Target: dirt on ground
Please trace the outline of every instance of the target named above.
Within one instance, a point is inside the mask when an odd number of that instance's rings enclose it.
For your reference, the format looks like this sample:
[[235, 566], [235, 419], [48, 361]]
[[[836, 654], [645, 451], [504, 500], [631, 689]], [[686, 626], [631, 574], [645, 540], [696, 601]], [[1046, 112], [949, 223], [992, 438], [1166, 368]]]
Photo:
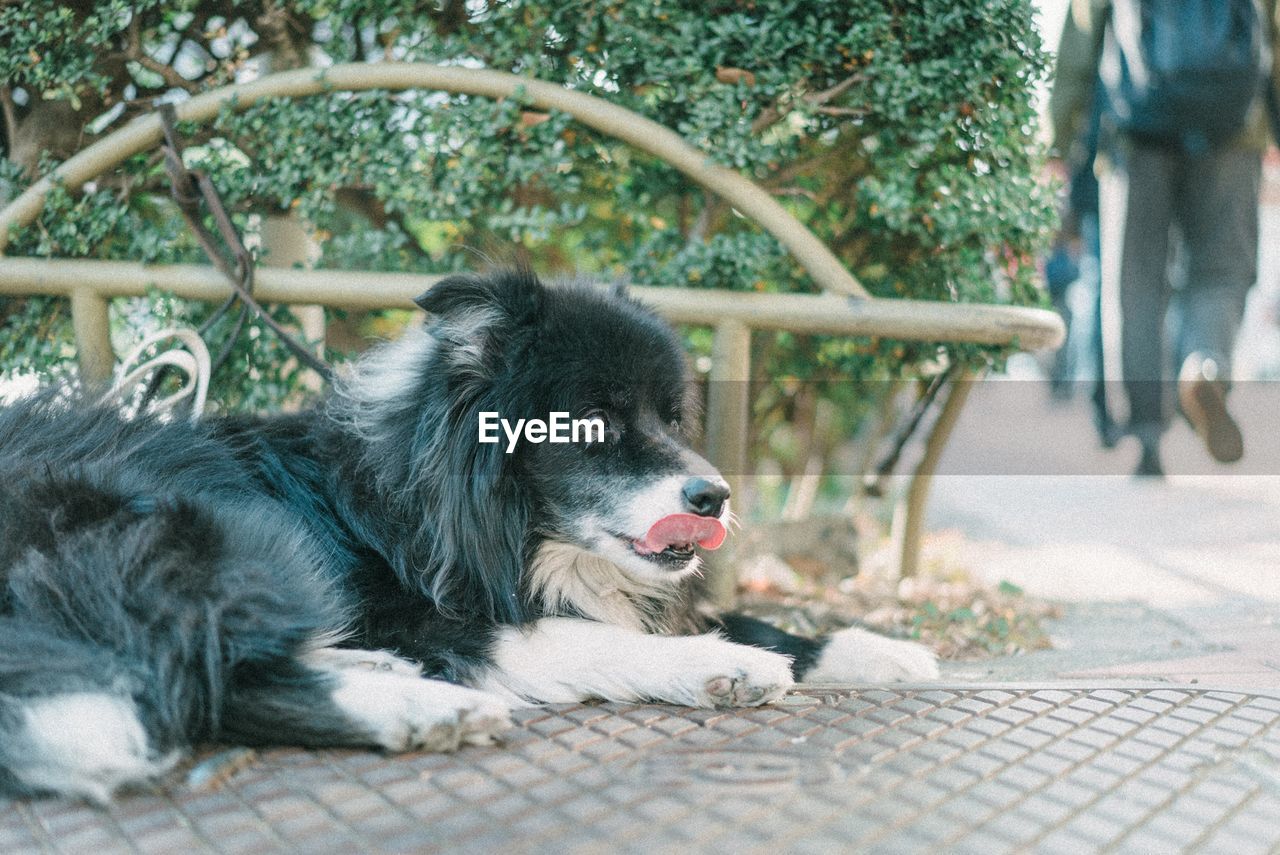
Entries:
[[1019, 587], [1006, 581], [994, 586], [979, 583], [953, 556], [957, 533], [940, 533], [927, 539], [918, 576], [896, 580], [889, 571], [892, 555], [884, 538], [857, 563], [828, 556], [823, 561], [810, 554], [761, 553], [741, 561], [739, 575], [740, 610], [802, 636], [827, 633], [855, 624], [927, 644], [944, 659], [971, 660], [1010, 655], [1051, 647], [1044, 621], [1062, 616], [1060, 605], [1030, 597]]

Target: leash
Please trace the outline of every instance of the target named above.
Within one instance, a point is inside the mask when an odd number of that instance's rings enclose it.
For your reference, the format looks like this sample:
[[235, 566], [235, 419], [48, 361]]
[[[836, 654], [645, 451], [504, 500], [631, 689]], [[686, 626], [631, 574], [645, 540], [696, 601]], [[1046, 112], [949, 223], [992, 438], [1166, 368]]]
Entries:
[[[176, 113], [172, 104], [164, 104], [158, 109], [165, 141], [161, 145], [172, 197], [183, 218], [213, 266], [221, 272], [231, 286], [232, 293], [196, 331], [202, 342], [213, 326], [239, 305], [240, 310], [230, 334], [222, 344], [216, 356], [209, 360], [204, 382], [206, 388], [210, 377], [226, 364], [251, 314], [271, 330], [300, 362], [318, 373], [327, 382], [333, 378], [332, 367], [302, 344], [273, 318], [253, 296], [255, 261], [229, 215], [218, 191], [205, 171], [187, 169], [182, 158], [184, 147], [176, 128]], [[155, 396], [168, 373], [181, 359], [167, 362], [158, 358], [128, 373], [134, 383], [143, 367], [158, 367], [144, 391], [141, 406], [145, 407]], [[212, 219], [222, 242], [205, 226], [204, 217], [206, 210]], [[188, 393], [181, 390], [177, 395], [165, 398], [167, 406]], [[172, 338], [172, 334], [150, 336], [145, 344], [153, 344], [159, 338]]]
[[[182, 327], [170, 327], [148, 335], [122, 360], [117, 370], [117, 378], [101, 400], [113, 403], [128, 414], [136, 415], [148, 409], [155, 413], [167, 413], [174, 410], [179, 403], [190, 398], [188, 417], [194, 422], [204, 413], [211, 370], [211, 362], [208, 349], [202, 337], [193, 329]], [[156, 377], [176, 371], [184, 373], [186, 379], [179, 389], [159, 400], [154, 400], [157, 384]], [[175, 339], [179, 345], [160, 352], [150, 359], [142, 360], [144, 353], [154, 345]], [[143, 378], [152, 378], [139, 396], [138, 390]]]
[[919, 427], [924, 417], [942, 389], [952, 377], [955, 372], [955, 364], [952, 363], [941, 373], [931, 378], [922, 394], [918, 396], [907, 419], [899, 427], [887, 451], [873, 470], [865, 476], [862, 487], [864, 495], [874, 498], [884, 496], [885, 482], [895, 470], [908, 443]]

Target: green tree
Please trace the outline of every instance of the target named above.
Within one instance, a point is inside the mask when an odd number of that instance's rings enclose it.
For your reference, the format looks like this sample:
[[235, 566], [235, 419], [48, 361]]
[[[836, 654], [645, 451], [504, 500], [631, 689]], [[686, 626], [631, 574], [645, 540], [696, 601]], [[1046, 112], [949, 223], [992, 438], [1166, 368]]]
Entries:
[[[496, 68], [559, 82], [614, 100], [679, 131], [709, 156], [750, 176], [775, 193], [877, 294], [957, 301], [1039, 303], [1033, 262], [1051, 219], [1050, 198], [1036, 179], [1040, 163], [1029, 93], [1046, 69], [1028, 0], [631, 0], [620, 2], [317, 0], [240, 2], [201, 0], [0, 3], [0, 92], [5, 118], [0, 200], [85, 144], [160, 103], [283, 66], [386, 59], [460, 63]], [[191, 160], [210, 173], [243, 226], [251, 213], [292, 212], [317, 227], [326, 268], [438, 271], [474, 266], [483, 254], [517, 244], [544, 270], [580, 270], [652, 284], [801, 292], [815, 287], [772, 239], [669, 168], [554, 114], [539, 113], [512, 99], [500, 102], [428, 92], [374, 92], [259, 105], [203, 128], [187, 128]], [[988, 348], [782, 335], [757, 337], [760, 443], [779, 445], [768, 427], [812, 409], [815, 395], [837, 402], [838, 432], [850, 430], [889, 378], [918, 378], [948, 361], [985, 362], [1001, 356]], [[78, 193], [57, 193], [36, 224], [16, 235], [10, 253], [164, 261], [203, 260], [172, 209], [159, 156], [141, 155]], [[70, 359], [68, 312], [57, 300], [28, 298], [3, 303], [0, 370], [56, 372]], [[212, 397], [224, 407], [270, 407], [297, 385], [296, 371], [270, 336], [245, 337], [232, 367], [216, 380]], [[114, 308], [122, 338], [151, 315], [198, 320], [206, 310], [157, 295], [140, 306], [123, 300]], [[689, 331], [694, 350], [707, 348], [706, 331]], [[775, 377], [814, 380], [798, 386]]]

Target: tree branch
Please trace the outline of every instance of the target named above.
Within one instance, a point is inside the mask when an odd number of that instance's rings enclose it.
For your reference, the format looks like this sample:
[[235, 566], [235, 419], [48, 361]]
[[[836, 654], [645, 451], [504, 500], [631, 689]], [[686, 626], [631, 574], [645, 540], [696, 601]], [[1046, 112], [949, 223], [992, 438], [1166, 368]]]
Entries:
[[864, 82], [865, 78], [859, 73], [855, 73], [829, 88], [820, 92], [814, 93], [804, 96], [804, 100], [813, 105], [822, 105], [838, 97], [857, 83]]
[[703, 204], [689, 232], [689, 240], [700, 242], [704, 241], [711, 223], [713, 215], [713, 210], [719, 203], [719, 198], [705, 189], [702, 193], [703, 197]]
[[187, 79], [170, 66], [165, 65], [144, 54], [133, 59], [142, 67], [160, 75], [169, 86], [182, 89], [193, 94], [198, 91], [200, 87], [198, 82]]
[[422, 259], [430, 256], [413, 237], [413, 233], [401, 214], [387, 211], [384, 204], [369, 190], [358, 187], [343, 187], [337, 189], [334, 194], [335, 202], [341, 207], [361, 216], [377, 229], [385, 229], [389, 223], [394, 223], [410, 240], [407, 245], [414, 254]]
[[468, 21], [468, 17], [465, 0], [447, 0], [438, 11], [428, 10], [428, 14], [434, 19], [436, 31], [439, 36], [447, 36], [452, 34], [462, 27]]
[[[818, 92], [812, 92], [801, 96], [801, 100], [809, 105], [821, 107], [841, 95], [853, 86], [865, 80], [864, 76], [860, 73], [855, 73], [826, 89]], [[790, 110], [778, 102], [762, 111], [751, 126], [752, 133], [759, 133], [781, 120]], [[844, 114], [849, 115], [860, 114], [860, 112]]]
[[254, 19], [254, 27], [259, 35], [262, 44], [271, 52], [271, 70], [283, 70], [308, 66], [309, 26], [297, 20], [288, 8], [275, 0], [269, 0], [263, 4], [261, 13]]
[[804, 188], [794, 186], [773, 188], [769, 191], [776, 196], [788, 196], [801, 197], [815, 202], [819, 201], [818, 195], [812, 191]]
[[142, 67], [157, 74], [171, 87], [180, 88], [190, 93], [198, 92], [199, 82], [186, 79], [172, 67], [161, 63], [147, 54], [142, 44], [141, 31], [141, 16], [135, 11], [130, 20], [128, 28], [127, 45], [124, 56], [128, 59], [138, 63]]
[[0, 89], [0, 109], [3, 113], [3, 118], [6, 137], [6, 152], [11, 151], [17, 132], [16, 106], [13, 100], [11, 88], [3, 85]]
[[819, 106], [815, 111], [821, 114], [838, 117], [862, 117], [867, 115], [868, 111], [864, 109], [833, 106]]

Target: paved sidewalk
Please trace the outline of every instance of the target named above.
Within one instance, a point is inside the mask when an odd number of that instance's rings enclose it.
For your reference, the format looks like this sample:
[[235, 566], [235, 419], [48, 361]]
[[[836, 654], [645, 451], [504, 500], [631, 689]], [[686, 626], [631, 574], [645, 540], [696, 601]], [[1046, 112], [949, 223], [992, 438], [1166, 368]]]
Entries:
[[[959, 529], [966, 542], [957, 560], [992, 584], [1006, 578], [1033, 594], [1067, 603], [1064, 618], [1050, 626], [1055, 649], [987, 663], [955, 663], [946, 670], [952, 677], [985, 679], [1142, 678], [1182, 683], [1280, 688], [1280, 475], [1243, 476], [1211, 474], [1173, 476], [1163, 482], [1147, 483], [1126, 475], [948, 475], [937, 479], [929, 519], [931, 529]], [[1092, 441], [1086, 413], [1082, 407], [1044, 410], [1035, 428], [1046, 436], [1072, 436], [1062, 422], [1074, 418], [1084, 444]], [[1170, 436], [1170, 457], [1203, 455], [1189, 431], [1179, 424]], [[982, 432], [984, 389], [978, 389], [971, 398], [972, 419], [963, 429]], [[1123, 445], [1112, 454], [1127, 469], [1137, 450]], [[1271, 426], [1271, 442], [1280, 445], [1280, 433]]]
[[560, 705], [524, 710], [505, 745], [441, 755], [420, 754], [386, 758], [367, 751], [266, 751], [215, 791], [192, 787], [176, 772], [156, 792], [129, 796], [105, 811], [63, 800], [0, 804], [0, 852], [305, 852], [598, 853], [934, 852], [1119, 852], [1229, 851], [1234, 855], [1275, 851], [1280, 842], [1280, 695], [1175, 689], [970, 688], [806, 689], [768, 707], [724, 713], [647, 705]]

